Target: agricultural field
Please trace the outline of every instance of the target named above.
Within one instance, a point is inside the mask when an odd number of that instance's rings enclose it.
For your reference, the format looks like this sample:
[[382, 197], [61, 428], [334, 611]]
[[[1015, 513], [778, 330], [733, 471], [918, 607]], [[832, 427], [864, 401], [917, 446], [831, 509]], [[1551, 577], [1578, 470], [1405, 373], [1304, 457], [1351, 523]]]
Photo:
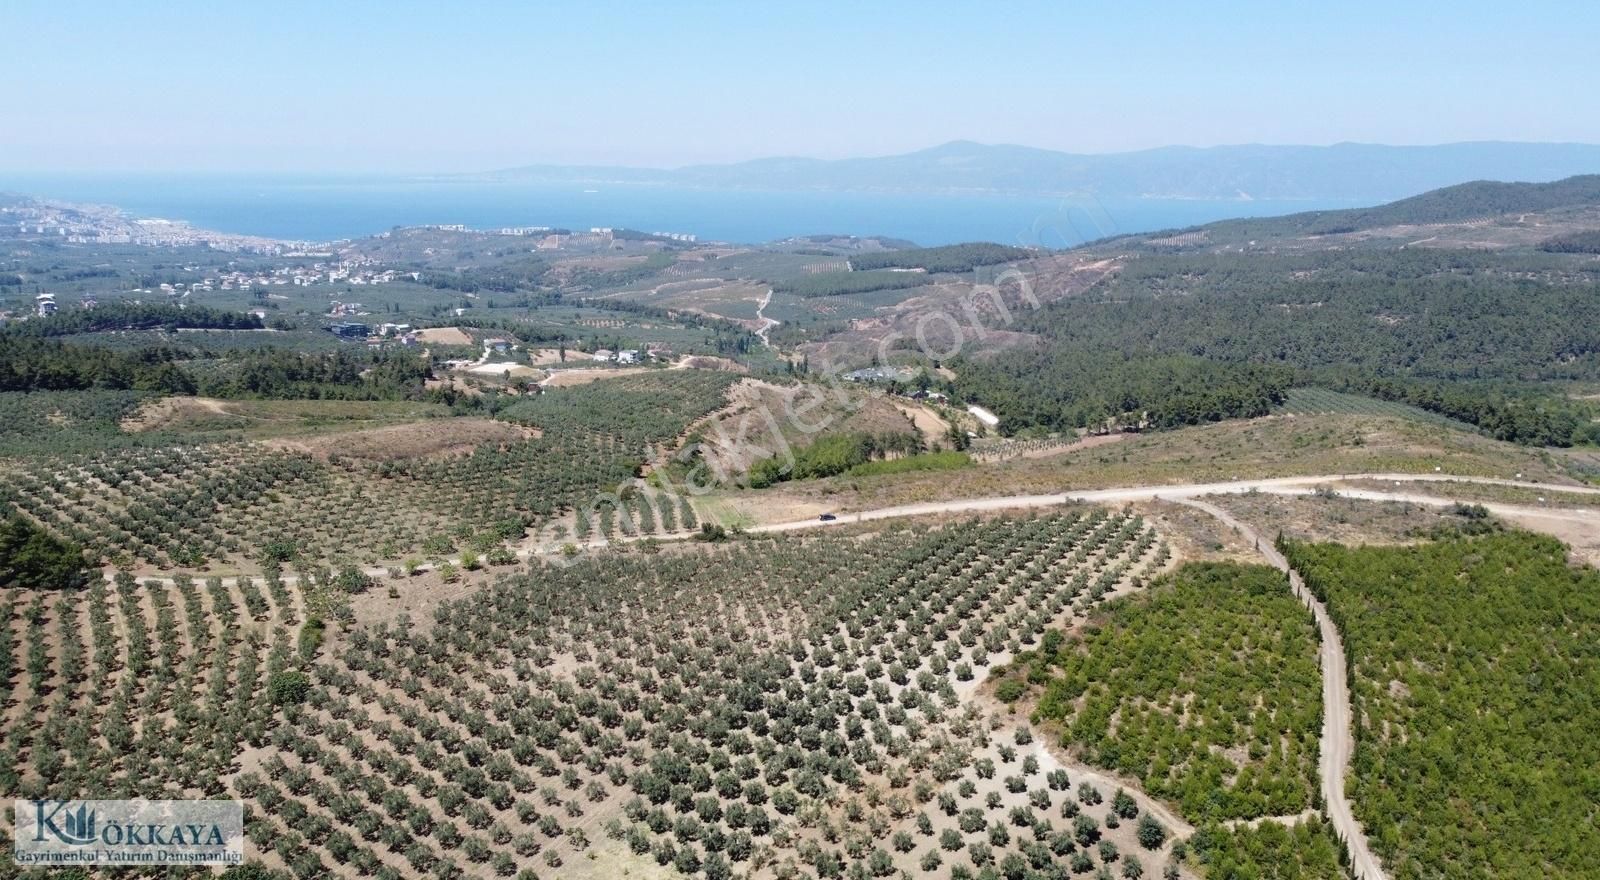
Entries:
[[1277, 412], [1290, 415], [1313, 415], [1335, 413], [1390, 417], [1408, 419], [1449, 429], [1472, 432], [1478, 430], [1469, 424], [1407, 404], [1381, 400], [1319, 388], [1290, 388], [1284, 401], [1276, 408]]
[[1009, 702], [1028, 697], [1035, 716], [1088, 763], [1138, 780], [1147, 794], [1177, 804], [1191, 822], [1214, 822], [1294, 815], [1313, 807], [1321, 701], [1315, 632], [1306, 609], [1290, 592], [1285, 576], [1268, 567], [1193, 562], [1154, 584], [1144, 594], [1109, 605], [1082, 635], [1047, 634], [1038, 650], [1024, 653], [998, 679], [995, 695]]
[[1600, 755], [1591, 732], [1600, 726], [1594, 695], [1600, 692], [1600, 668], [1594, 649], [1600, 642], [1600, 577], [1593, 568], [1572, 566], [1561, 543], [1525, 532], [1507, 532], [1400, 547], [1352, 547], [1288, 542], [1283, 549], [1340, 626], [1349, 663], [1356, 742], [1350, 788], [1355, 813], [1396, 880], [1483, 873], [1503, 877], [1579, 878], [1600, 875], [1600, 839], [1592, 832], [1600, 801]]
[[1167, 562], [1161, 538], [1137, 517], [1097, 510], [683, 547], [676, 553], [621, 552], [532, 567], [416, 622], [405, 617], [336, 633], [321, 628], [328, 607], [371, 585], [339, 575], [191, 580], [140, 583], [129, 575], [79, 591], [3, 592], [5, 789], [19, 793], [243, 797], [252, 852], [268, 867], [298, 876], [609, 877], [670, 868], [680, 876], [831, 877], [912, 872], [974, 878], [988, 868], [1062, 876], [1143, 862], [1153, 872], [1173, 854], [1172, 831], [1147, 814], [1149, 803], [1059, 764], [1023, 723], [987, 715], [971, 697], [981, 674], [1141, 583]]
[[[202, 435], [134, 434], [166, 440], [62, 456], [37, 455], [6, 462], [0, 505], [87, 549], [92, 557], [135, 568], [238, 567], [268, 544], [290, 545], [309, 560], [348, 560], [370, 564], [416, 552], [440, 559], [468, 546], [482, 554], [547, 525], [559, 535], [672, 533], [696, 525], [685, 501], [631, 489], [644, 462], [676, 444], [688, 423], [721, 406], [732, 375], [688, 370], [656, 372], [604, 380], [519, 401], [497, 412], [498, 421], [442, 419], [390, 428], [360, 428], [360, 417], [388, 417], [413, 404], [317, 402], [220, 402], [211, 414], [245, 437], [276, 416], [286, 426], [276, 439], [209, 442]], [[100, 424], [137, 413], [132, 397], [103, 397], [85, 403]], [[328, 422], [350, 415], [350, 429], [284, 440], [318, 415]], [[158, 426], [196, 428], [190, 403], [154, 414]]]
[[[1588, 257], [1362, 248], [1196, 254], [1206, 230], [1048, 254], [974, 242], [937, 248], [827, 234], [750, 247], [631, 232], [510, 234], [400, 226], [372, 239], [251, 254], [17, 240], [0, 294], [0, 794], [241, 798], [245, 802], [252, 880], [331, 877], [706, 880], [1335, 880], [1380, 858], [1386, 879], [1597, 877], [1599, 639], [1596, 500], [1570, 491], [1600, 480]], [[814, 381], [867, 365], [904, 369], [894, 383]], [[1196, 484], [1252, 481], [1258, 492], [1201, 496]], [[1378, 504], [1376, 490], [1433, 497]], [[1273, 535], [1309, 586], [1272, 552]]]
[[132, 415], [150, 397], [137, 391], [39, 391], [24, 393], [0, 393], [0, 458], [97, 450], [112, 446], [142, 445], [167, 442], [165, 437], [136, 437], [122, 431], [121, 422]]

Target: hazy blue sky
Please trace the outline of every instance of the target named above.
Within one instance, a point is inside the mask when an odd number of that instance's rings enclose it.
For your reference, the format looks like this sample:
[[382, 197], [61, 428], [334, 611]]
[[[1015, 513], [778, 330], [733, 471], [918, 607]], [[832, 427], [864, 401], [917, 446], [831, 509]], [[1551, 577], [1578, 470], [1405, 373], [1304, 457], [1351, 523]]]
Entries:
[[80, 2], [0, 0], [0, 170], [478, 170], [542, 162], [668, 166], [776, 155], [832, 157], [896, 153], [960, 138], [1099, 153], [1171, 144], [1384, 142], [1431, 143], [1474, 139], [1600, 141], [1600, 3], [1568, 2], [1337, 3], [874, 3], [510, 3]]

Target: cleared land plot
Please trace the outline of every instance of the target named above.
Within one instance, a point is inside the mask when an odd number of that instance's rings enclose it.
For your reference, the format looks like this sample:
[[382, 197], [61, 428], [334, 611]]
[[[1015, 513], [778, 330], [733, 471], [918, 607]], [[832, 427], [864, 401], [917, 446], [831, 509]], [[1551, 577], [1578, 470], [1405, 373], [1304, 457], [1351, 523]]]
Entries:
[[509, 375], [514, 378], [524, 378], [533, 376], [542, 375], [541, 371], [527, 365], [515, 362], [491, 362], [472, 366], [467, 368], [470, 373], [493, 376]]
[[585, 385], [595, 382], [655, 372], [655, 368], [643, 367], [618, 367], [596, 366], [594, 367], [576, 367], [549, 371], [549, 377], [540, 383], [547, 388], [567, 388]]
[[464, 330], [458, 327], [440, 327], [423, 329], [417, 332], [419, 340], [426, 343], [449, 345], [469, 346], [474, 344], [473, 338]]
[[[1224, 508], [1265, 536], [1280, 534], [1292, 540], [1323, 540], [1349, 544], [1385, 544], [1410, 543], [1427, 538], [1438, 530], [1452, 530], [1468, 524], [1469, 520], [1447, 508], [1403, 502], [1379, 502], [1346, 498], [1335, 495], [1284, 496], [1267, 493], [1246, 493], [1228, 495], [1208, 496], [1204, 500]], [[1422, 489], [1432, 492], [1432, 483]], [[1404, 491], [1414, 491], [1417, 487], [1413, 485]]]
[[719, 316], [742, 322], [753, 322], [757, 320], [756, 312], [768, 288], [757, 282], [726, 282], [715, 279], [693, 279], [660, 283], [640, 290], [631, 290], [607, 296], [626, 299], [666, 308], [678, 309]]
[[167, 397], [146, 402], [121, 422], [123, 430], [131, 432], [163, 432], [178, 433], [239, 432], [252, 438], [356, 428], [447, 416], [450, 412], [444, 405], [401, 401], [353, 401], [319, 400], [282, 401], [225, 400], [193, 397]]
[[1292, 388], [1287, 393], [1285, 400], [1278, 408], [1279, 413], [1294, 415], [1310, 415], [1336, 413], [1404, 418], [1466, 432], [1477, 432], [1474, 426], [1414, 406], [1317, 388]]
[[375, 462], [431, 458], [469, 453], [482, 445], [511, 443], [539, 436], [539, 431], [485, 418], [456, 418], [356, 431], [327, 434], [305, 439], [268, 441], [268, 447], [303, 452], [324, 460], [336, 456]]

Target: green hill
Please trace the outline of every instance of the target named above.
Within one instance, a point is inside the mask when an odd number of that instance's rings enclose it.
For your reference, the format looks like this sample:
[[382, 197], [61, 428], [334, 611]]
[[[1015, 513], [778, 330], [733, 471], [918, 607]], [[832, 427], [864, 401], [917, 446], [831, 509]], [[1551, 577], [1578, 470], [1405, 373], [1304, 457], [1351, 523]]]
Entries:
[[1374, 207], [1307, 212], [1277, 217], [1227, 220], [1181, 230], [1170, 230], [1111, 239], [1098, 244], [1160, 244], [1176, 237], [1204, 232], [1204, 242], [1212, 244], [1347, 233], [1393, 226], [1464, 222], [1522, 213], [1532, 213], [1600, 206], [1600, 173], [1572, 177], [1547, 183], [1477, 181], [1451, 186]]

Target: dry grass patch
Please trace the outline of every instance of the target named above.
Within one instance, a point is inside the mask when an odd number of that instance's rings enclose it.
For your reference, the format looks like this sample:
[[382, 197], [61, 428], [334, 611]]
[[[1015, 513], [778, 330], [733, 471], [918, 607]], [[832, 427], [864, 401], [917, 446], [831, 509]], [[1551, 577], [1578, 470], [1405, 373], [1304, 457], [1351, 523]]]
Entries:
[[652, 368], [644, 367], [618, 368], [595, 367], [558, 370], [552, 371], [549, 377], [542, 384], [548, 388], [558, 388], [579, 386], [602, 380], [642, 374], [653, 371]]
[[430, 328], [417, 331], [417, 337], [422, 342], [435, 344], [469, 346], [474, 344], [472, 337], [464, 330], [458, 327], [440, 327], [438, 328]]
[[1038, 459], [1019, 459], [952, 471], [788, 482], [758, 493], [782, 497], [769, 503], [782, 507], [809, 500], [845, 512], [905, 504], [993, 496], [1144, 485], [1189, 484], [1256, 478], [1371, 473], [1434, 473], [1436, 467], [1457, 475], [1510, 477], [1517, 473], [1539, 481], [1564, 482], [1572, 479], [1544, 451], [1392, 418], [1342, 414], [1240, 420], [1131, 436], [1116, 443]]
[[846, 433], [863, 433], [876, 435], [920, 433], [912, 417], [886, 395], [843, 386], [831, 387], [808, 383], [781, 385], [754, 379], [744, 379], [730, 389], [729, 404], [697, 428], [702, 452], [715, 474], [731, 479], [745, 473], [757, 460], [788, 455], [824, 437]]
[[518, 426], [486, 418], [454, 418], [331, 434], [308, 438], [274, 440], [265, 443], [271, 448], [303, 452], [323, 460], [336, 456], [377, 462], [407, 459], [427, 459], [467, 453], [481, 445], [514, 442], [539, 436], [538, 429]]
[[692, 369], [715, 370], [730, 372], [747, 373], [748, 367], [730, 359], [716, 356], [692, 355], [684, 357], [677, 365], [681, 367]]
[[228, 411], [228, 402], [210, 398], [188, 397], [166, 397], [147, 402], [123, 419], [120, 426], [125, 432], [136, 433], [167, 429], [221, 428], [244, 425], [239, 415]]
[[1279, 533], [1296, 540], [1333, 541], [1344, 544], [1391, 544], [1408, 543], [1424, 538], [1437, 527], [1460, 523], [1462, 518], [1450, 514], [1447, 509], [1400, 501], [1382, 502], [1352, 499], [1336, 495], [1283, 496], [1266, 493], [1248, 493], [1233, 495], [1208, 496], [1204, 499], [1228, 511], [1257, 530], [1266, 539]]

